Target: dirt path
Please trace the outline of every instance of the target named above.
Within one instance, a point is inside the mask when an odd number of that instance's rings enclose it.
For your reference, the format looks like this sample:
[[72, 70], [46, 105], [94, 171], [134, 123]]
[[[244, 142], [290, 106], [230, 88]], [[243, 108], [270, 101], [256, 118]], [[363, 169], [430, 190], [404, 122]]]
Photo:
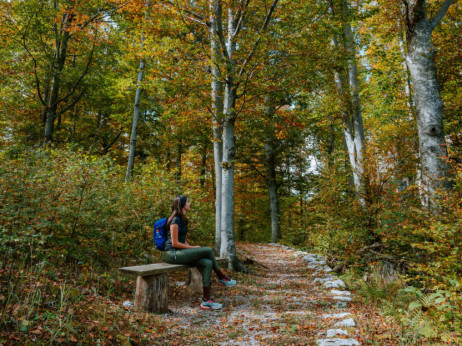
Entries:
[[350, 292], [342, 290], [343, 282], [329, 273], [330, 269], [320, 257], [277, 245], [265, 244], [240, 244], [239, 249], [244, 256], [252, 258], [259, 263], [250, 267], [255, 275], [235, 275], [239, 285], [233, 288], [212, 287], [212, 294], [217, 302], [223, 303], [223, 309], [218, 311], [204, 311], [199, 308], [199, 297], [192, 298], [180, 293], [170, 306], [172, 313], [164, 316], [164, 322], [169, 326], [170, 336], [162, 341], [181, 344], [186, 338], [192, 343], [230, 345], [288, 344], [303, 345], [358, 345], [354, 316], [348, 311], [348, 304], [351, 299]]

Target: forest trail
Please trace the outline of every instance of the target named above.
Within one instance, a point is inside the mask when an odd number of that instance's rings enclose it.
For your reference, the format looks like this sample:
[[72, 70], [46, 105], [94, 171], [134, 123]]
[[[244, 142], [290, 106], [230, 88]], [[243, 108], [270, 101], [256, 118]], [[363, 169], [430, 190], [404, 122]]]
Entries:
[[354, 316], [348, 312], [348, 303], [351, 299], [350, 293], [331, 286], [344, 284], [337, 277], [330, 274], [330, 268], [317, 256], [278, 245], [268, 244], [239, 244], [238, 248], [241, 255], [248, 257], [258, 262], [252, 266], [253, 275], [237, 275], [238, 285], [232, 288], [212, 287], [212, 294], [217, 302], [223, 303], [223, 309], [218, 311], [204, 311], [199, 308], [199, 297], [189, 298], [182, 294], [170, 304], [171, 314], [164, 315], [164, 320], [170, 327], [170, 341], [174, 343], [184, 335], [192, 343], [232, 345], [288, 344], [303, 345], [358, 345]]

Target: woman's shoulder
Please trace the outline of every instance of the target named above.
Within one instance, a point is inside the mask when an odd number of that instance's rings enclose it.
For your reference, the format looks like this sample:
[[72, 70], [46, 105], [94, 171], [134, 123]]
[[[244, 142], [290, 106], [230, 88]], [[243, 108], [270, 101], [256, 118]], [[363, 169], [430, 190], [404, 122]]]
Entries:
[[178, 216], [174, 216], [172, 219], [171, 223], [169, 224], [178, 224], [179, 226], [180, 222], [180, 218]]
[[188, 222], [186, 221], [188, 220], [184, 220], [184, 222], [182, 222], [179, 216], [174, 216], [171, 221], [170, 225], [175, 224], [179, 225], [180, 227], [182, 226], [186, 226]]

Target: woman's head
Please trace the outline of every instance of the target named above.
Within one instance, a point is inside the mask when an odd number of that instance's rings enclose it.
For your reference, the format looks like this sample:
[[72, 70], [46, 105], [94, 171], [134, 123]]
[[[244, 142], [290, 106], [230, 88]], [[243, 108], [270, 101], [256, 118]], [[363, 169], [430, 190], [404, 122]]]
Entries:
[[179, 211], [183, 212], [184, 209], [184, 211], [189, 210], [190, 206], [190, 205], [189, 201], [187, 197], [183, 195], [179, 195], [174, 198], [172, 208], [172, 212], [175, 211]]
[[178, 216], [182, 222], [187, 221], [186, 217], [184, 215], [186, 211], [190, 209], [190, 203], [187, 197], [183, 195], [178, 195], [180, 196], [177, 196], [173, 199], [172, 212], [168, 220], [169, 224], [173, 218], [173, 217]]

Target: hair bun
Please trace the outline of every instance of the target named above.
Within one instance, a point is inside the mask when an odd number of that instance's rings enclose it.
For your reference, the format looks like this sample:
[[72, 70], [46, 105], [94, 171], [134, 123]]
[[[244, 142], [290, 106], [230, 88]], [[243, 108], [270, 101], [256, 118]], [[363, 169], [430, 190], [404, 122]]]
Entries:
[[187, 201], [187, 197], [183, 195], [180, 195], [180, 207], [183, 208], [185, 207]]

